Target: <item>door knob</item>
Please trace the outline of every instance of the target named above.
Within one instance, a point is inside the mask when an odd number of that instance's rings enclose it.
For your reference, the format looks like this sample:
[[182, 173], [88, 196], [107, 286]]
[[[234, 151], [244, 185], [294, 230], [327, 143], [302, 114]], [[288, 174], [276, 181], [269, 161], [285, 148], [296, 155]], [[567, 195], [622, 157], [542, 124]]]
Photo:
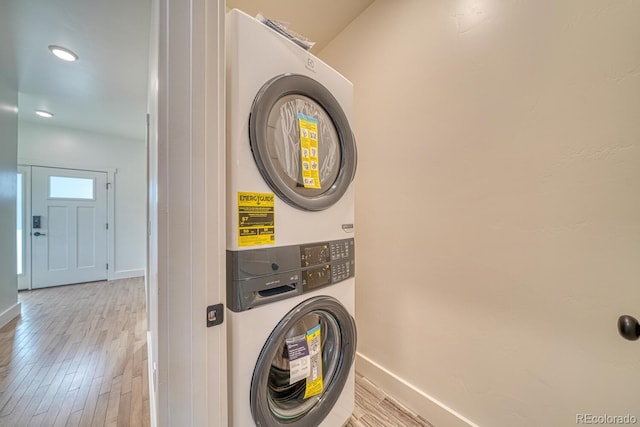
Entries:
[[621, 336], [626, 339], [634, 341], [640, 338], [640, 325], [638, 321], [633, 317], [628, 315], [624, 315], [619, 317], [618, 322], [618, 330]]
[[34, 235], [35, 236], [46, 236], [46, 233], [35, 232]]

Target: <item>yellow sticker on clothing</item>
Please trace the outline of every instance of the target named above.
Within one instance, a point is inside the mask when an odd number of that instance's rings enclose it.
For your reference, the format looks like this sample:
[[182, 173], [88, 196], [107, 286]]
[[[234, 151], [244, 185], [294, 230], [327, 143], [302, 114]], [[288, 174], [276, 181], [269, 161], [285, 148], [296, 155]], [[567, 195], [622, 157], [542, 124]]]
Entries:
[[321, 187], [319, 172], [318, 132], [318, 119], [298, 113], [298, 119], [300, 135], [300, 149], [303, 187], [308, 188], [315, 188], [320, 189]]
[[275, 244], [275, 194], [268, 193], [238, 192], [238, 246], [245, 246]]

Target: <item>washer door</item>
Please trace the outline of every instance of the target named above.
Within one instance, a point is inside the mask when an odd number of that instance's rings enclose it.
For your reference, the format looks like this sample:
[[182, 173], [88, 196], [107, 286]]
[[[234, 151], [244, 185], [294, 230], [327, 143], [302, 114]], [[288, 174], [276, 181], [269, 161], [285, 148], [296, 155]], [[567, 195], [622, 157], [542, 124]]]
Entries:
[[312, 78], [296, 74], [285, 74], [273, 78], [262, 87], [253, 102], [249, 122], [249, 137], [254, 159], [263, 177], [273, 191], [290, 205], [299, 209], [314, 211], [326, 209], [338, 201], [346, 191], [355, 174], [357, 159], [356, 144], [347, 117], [338, 102], [324, 86]]
[[[304, 301], [288, 313], [278, 324], [269, 337], [260, 354], [253, 375], [250, 393], [251, 412], [256, 425], [260, 427], [309, 427], [319, 425], [332, 409], [341, 393], [348, 377], [354, 360], [357, 337], [355, 322], [344, 306], [337, 299], [327, 296], [319, 296]], [[320, 344], [319, 353], [322, 376], [321, 381], [322, 385], [318, 387], [317, 375], [310, 378], [300, 378], [301, 359], [293, 360], [302, 353], [299, 343], [309, 337], [309, 331], [315, 331], [315, 338]], [[311, 372], [318, 363], [314, 363], [314, 341], [310, 340], [308, 349], [311, 356]]]

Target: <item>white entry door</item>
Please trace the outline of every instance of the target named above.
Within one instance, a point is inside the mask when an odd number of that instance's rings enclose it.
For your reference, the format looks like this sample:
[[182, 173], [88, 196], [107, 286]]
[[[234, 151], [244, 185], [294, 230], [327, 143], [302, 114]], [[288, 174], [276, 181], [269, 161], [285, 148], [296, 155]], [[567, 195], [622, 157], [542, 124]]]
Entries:
[[41, 167], [32, 167], [32, 215], [31, 222], [32, 274], [32, 288], [37, 288], [102, 280], [107, 279], [107, 173], [101, 172]]

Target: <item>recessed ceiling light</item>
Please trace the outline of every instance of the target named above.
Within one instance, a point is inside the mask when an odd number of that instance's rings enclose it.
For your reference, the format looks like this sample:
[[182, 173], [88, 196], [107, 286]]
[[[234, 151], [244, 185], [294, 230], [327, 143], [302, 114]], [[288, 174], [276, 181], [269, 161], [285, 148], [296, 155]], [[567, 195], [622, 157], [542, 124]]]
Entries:
[[45, 118], [50, 118], [54, 116], [52, 113], [44, 110], [36, 110], [35, 113], [39, 116]]
[[51, 52], [57, 57], [65, 61], [73, 62], [78, 60], [79, 58], [77, 54], [70, 50], [59, 46], [53, 45], [49, 45], [48, 47]]

